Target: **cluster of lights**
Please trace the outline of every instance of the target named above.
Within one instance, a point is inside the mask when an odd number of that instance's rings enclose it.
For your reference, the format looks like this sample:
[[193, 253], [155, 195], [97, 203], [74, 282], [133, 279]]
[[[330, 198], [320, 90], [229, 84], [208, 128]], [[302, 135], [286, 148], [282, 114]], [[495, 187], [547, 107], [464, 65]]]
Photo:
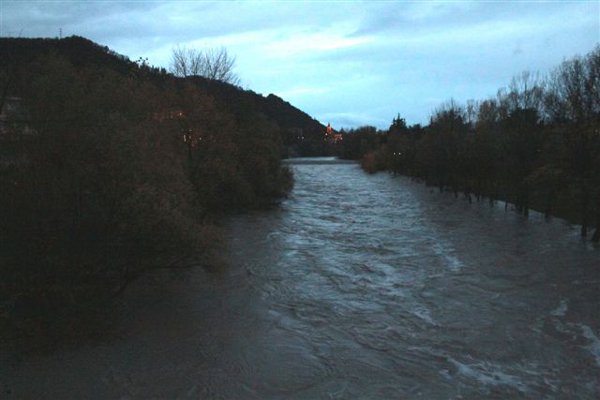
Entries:
[[333, 141], [334, 143], [338, 143], [338, 142], [343, 140], [343, 137], [341, 133], [333, 133], [333, 129], [329, 123], [328, 124], [326, 128], [325, 136], [324, 140], [329, 141]]
[[187, 132], [183, 134], [183, 141], [193, 148], [197, 146], [202, 139], [202, 137], [197, 134], [194, 134], [193, 130], [189, 128]]

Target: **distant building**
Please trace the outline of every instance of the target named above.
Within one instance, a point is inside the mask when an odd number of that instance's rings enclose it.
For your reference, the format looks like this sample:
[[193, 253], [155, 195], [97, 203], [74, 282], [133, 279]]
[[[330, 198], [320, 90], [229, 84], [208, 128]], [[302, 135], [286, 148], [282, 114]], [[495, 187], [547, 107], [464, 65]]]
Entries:
[[340, 133], [335, 132], [331, 126], [328, 122], [326, 129], [325, 136], [325, 140], [329, 142], [330, 143], [337, 143], [343, 140], [343, 135]]

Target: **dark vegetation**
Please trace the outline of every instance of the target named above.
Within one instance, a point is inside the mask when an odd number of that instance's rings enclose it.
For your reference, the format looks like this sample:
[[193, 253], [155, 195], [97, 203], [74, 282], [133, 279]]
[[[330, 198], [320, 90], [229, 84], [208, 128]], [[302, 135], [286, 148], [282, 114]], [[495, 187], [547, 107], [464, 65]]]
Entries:
[[594, 226], [591, 241], [600, 241], [600, 47], [596, 47], [590, 54], [565, 61], [543, 80], [526, 72], [512, 81], [508, 88], [500, 90], [495, 98], [478, 101], [469, 101], [464, 107], [451, 100], [434, 111], [427, 126], [408, 126], [398, 115], [387, 131], [379, 132], [371, 126], [346, 132], [341, 156], [361, 160], [363, 167], [370, 172], [385, 170], [410, 176], [458, 195], [463, 194], [469, 201], [487, 199], [491, 202], [503, 200], [514, 205], [516, 210], [527, 217], [530, 209], [539, 210], [547, 216], [559, 216], [581, 225], [581, 236], [588, 236]]
[[[72, 37], [64, 39], [0, 39], [0, 220], [0, 330], [4, 333], [42, 335], [60, 320], [76, 325], [77, 318], [95, 308], [104, 306], [138, 276], [154, 269], [175, 269], [198, 265], [213, 266], [219, 264], [220, 234], [215, 222], [223, 213], [269, 205], [288, 192], [292, 184], [291, 172], [279, 162], [289, 150], [301, 154], [303, 143], [322, 142], [323, 125], [273, 95], [265, 97], [223, 82], [198, 77], [178, 78], [141, 60], [136, 62], [81, 37]], [[301, 140], [291, 134], [298, 134], [315, 139]]]
[[290, 190], [293, 178], [280, 161], [282, 157], [338, 154], [344, 158], [359, 159], [368, 172], [385, 170], [410, 176], [472, 200], [505, 200], [526, 216], [531, 208], [581, 224], [582, 236], [595, 226], [591, 240], [600, 240], [600, 47], [586, 56], [566, 61], [544, 80], [524, 74], [494, 98], [461, 106], [451, 100], [434, 111], [428, 126], [408, 126], [399, 116], [385, 133], [368, 126], [342, 133], [343, 142], [324, 139], [325, 126], [273, 94], [266, 97], [231, 84], [198, 76], [177, 77], [142, 60], [134, 61], [81, 37], [63, 39], [0, 39], [0, 284], [0, 337], [42, 336], [57, 328], [61, 334], [67, 325], [77, 332], [82, 315], [105, 307], [136, 278], [154, 269], [180, 269], [198, 265], [213, 266], [220, 264], [221, 236], [216, 221], [225, 213], [270, 205]]

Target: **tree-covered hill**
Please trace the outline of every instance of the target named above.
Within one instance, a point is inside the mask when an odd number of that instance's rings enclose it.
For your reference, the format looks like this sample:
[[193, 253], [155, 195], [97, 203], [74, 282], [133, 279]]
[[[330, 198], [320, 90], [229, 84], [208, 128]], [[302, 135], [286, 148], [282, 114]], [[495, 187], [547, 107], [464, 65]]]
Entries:
[[141, 60], [133, 61], [82, 37], [59, 39], [0, 39], [0, 272], [0, 334], [19, 323], [21, 333], [31, 329], [31, 323], [62, 310], [63, 316], [92, 304], [102, 304], [139, 275], [157, 268], [180, 268], [192, 265], [216, 265], [221, 258], [220, 234], [214, 222], [224, 213], [271, 204], [290, 190], [293, 177], [280, 160], [292, 143], [285, 138], [288, 131], [318, 132], [322, 127], [317, 121], [274, 96], [267, 98], [231, 85], [198, 77], [178, 78]]
[[[202, 89], [225, 109], [235, 115], [251, 113], [261, 113], [268, 119], [279, 127], [284, 145], [284, 155], [292, 154], [304, 156], [330, 154], [331, 150], [323, 142], [324, 125], [307, 114], [272, 93], [265, 97], [250, 90], [246, 90], [231, 84], [198, 76], [184, 78], [193, 82], [197, 87]], [[62, 39], [38, 38], [34, 39], [14, 38], [0, 38], [0, 64], [6, 66], [11, 65], [15, 66], [28, 64], [48, 54], [61, 55], [77, 68], [88, 67], [101, 67], [125, 76], [142, 76], [158, 84], [175, 79], [163, 68], [156, 68], [149, 65], [142, 59], [132, 61], [126, 56], [116, 53], [107, 47], [95, 43], [83, 37], [73, 36]]]

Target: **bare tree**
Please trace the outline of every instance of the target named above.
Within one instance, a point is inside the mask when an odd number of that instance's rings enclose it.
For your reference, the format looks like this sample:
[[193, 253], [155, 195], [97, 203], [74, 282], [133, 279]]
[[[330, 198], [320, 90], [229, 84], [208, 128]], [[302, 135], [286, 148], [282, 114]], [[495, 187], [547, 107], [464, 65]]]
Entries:
[[579, 124], [586, 123], [595, 123], [595, 119], [600, 115], [600, 46], [597, 46], [592, 52], [585, 57], [576, 57], [571, 60], [564, 61], [550, 76], [549, 90], [545, 100], [549, 114], [556, 120], [569, 120]]
[[173, 74], [180, 77], [193, 76], [202, 76], [206, 78], [220, 81], [234, 85], [240, 85], [240, 79], [233, 71], [235, 63], [235, 57], [230, 56], [225, 47], [213, 48], [203, 51], [179, 46], [173, 49], [170, 70]]

